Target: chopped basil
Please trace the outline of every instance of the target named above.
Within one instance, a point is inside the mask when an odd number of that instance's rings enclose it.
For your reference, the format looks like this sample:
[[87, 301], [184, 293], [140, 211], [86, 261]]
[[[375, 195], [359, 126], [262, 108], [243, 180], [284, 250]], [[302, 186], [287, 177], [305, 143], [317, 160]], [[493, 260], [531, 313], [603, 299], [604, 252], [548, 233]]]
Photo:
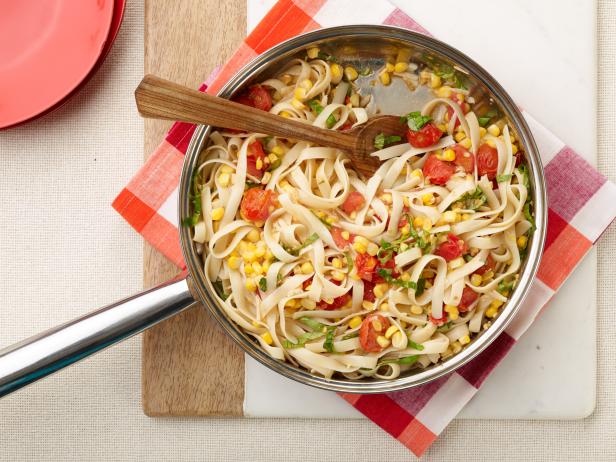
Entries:
[[348, 272], [350, 272], [353, 268], [354, 265], [352, 256], [351, 255], [349, 252], [346, 252], [345, 255], [347, 263], [348, 268]]
[[318, 115], [322, 112], [324, 108], [323, 107], [318, 100], [311, 100], [307, 102], [307, 103], [312, 110]]
[[432, 118], [428, 116], [423, 116], [419, 111], [415, 111], [401, 117], [401, 122], [406, 122], [408, 126], [411, 130], [416, 131], [420, 130], [423, 126], [432, 120]]
[[276, 169], [280, 166], [282, 162], [280, 158], [277, 158], [275, 162], [271, 163], [267, 170], [267, 171], [271, 171], [270, 172]]
[[513, 281], [509, 282], [505, 282], [503, 279], [502, 281], [500, 281], [498, 285], [498, 289], [497, 289], [499, 293], [503, 294], [511, 290], [512, 289], [514, 284]]
[[283, 347], [289, 349], [303, 347], [307, 341], [316, 339], [322, 337], [324, 334], [321, 332], [307, 332], [297, 337], [297, 343], [294, 343], [288, 340], [284, 340], [282, 343]]
[[333, 62], [337, 62], [337, 59], [333, 56], [322, 51], [319, 51], [317, 57], [322, 60]]
[[256, 183], [248, 181], [245, 184], [245, 190], [257, 187], [260, 187], [261, 185], [260, 183]]
[[471, 261], [473, 258], [474, 257], [469, 254], [464, 254], [466, 255], [463, 255], [464, 260], [467, 262]]
[[217, 280], [213, 282], [213, 286], [217, 294], [222, 300], [226, 300], [227, 299], [229, 295], [224, 292], [223, 283], [220, 279]]
[[277, 284], [279, 284], [281, 282], [283, 277], [282, 274], [278, 273], [277, 276]]
[[407, 348], [412, 348], [416, 350], [420, 351], [424, 350], [424, 346], [413, 341], [409, 339], [408, 338]]
[[336, 327], [335, 326], [331, 326], [327, 328], [327, 329], [325, 341], [324, 340], [323, 346], [326, 351], [330, 353], [334, 353], [335, 352], [334, 345], [334, 337], [336, 329]]
[[453, 323], [450, 321], [436, 328], [438, 332], [443, 332], [449, 330], [451, 327]]
[[260, 290], [264, 292], [267, 291], [267, 279], [264, 277], [263, 277], [259, 279], [258, 283]]
[[419, 278], [417, 282], [417, 287], [415, 293], [416, 296], [418, 296], [422, 295], [425, 289], [425, 285], [426, 281], [424, 278]]
[[358, 73], [363, 76], [367, 76], [371, 74], [372, 73], [372, 69], [369, 67], [365, 67]]
[[312, 329], [313, 331], [324, 332], [326, 331], [327, 327], [326, 325], [319, 322], [309, 317], [304, 316], [304, 317], [299, 318], [299, 321], [303, 323]]
[[191, 180], [192, 192], [189, 196], [193, 207], [193, 212], [190, 217], [186, 217], [183, 221], [183, 225], [188, 226], [195, 226], [198, 222], [201, 215], [202, 208], [201, 199], [201, 191], [197, 182], [198, 170], [196, 170], [193, 175]]
[[326, 120], [326, 125], [328, 129], [331, 129], [337, 122], [337, 121], [334, 115], [332, 114], [330, 114]]
[[526, 165], [525, 164], [521, 164], [518, 168], [518, 169], [523, 176], [523, 183], [522, 183], [528, 190], [530, 187], [530, 183], [528, 169]]
[[385, 136], [384, 133], [381, 133], [376, 136], [374, 140], [374, 144], [375, 148], [379, 149], [383, 149], [386, 146], [392, 144], [396, 142], [401, 141], [401, 137], [397, 135]]
[[507, 181], [511, 180], [512, 176], [511, 174], [504, 174], [502, 175], [497, 175], [496, 177], [497, 183], [507, 182]]
[[523, 210], [525, 217], [531, 224], [531, 229], [529, 230], [529, 234], [532, 234], [536, 228], [534, 217], [532, 215], [530, 210], [531, 202], [528, 198], [524, 205]]
[[342, 340], [345, 340], [358, 337], [359, 335], [359, 333], [357, 332], [353, 332], [355, 333], [348, 334], [342, 337]]
[[404, 288], [411, 289], [417, 289], [417, 284], [413, 281], [406, 281], [399, 279], [393, 278], [391, 274], [391, 270], [383, 269], [385, 268], [380, 268], [377, 272], [379, 276], [386, 280], [388, 283], [396, 285]]
[[378, 366], [382, 365], [391, 364], [410, 365], [413, 364], [419, 359], [419, 355], [410, 355], [412, 356], [407, 356], [399, 358], [393, 359], [385, 359], [379, 362]]
[[297, 247], [292, 249], [286, 248], [285, 249], [288, 253], [292, 255], [297, 256], [301, 250], [305, 248], [315, 242], [319, 239], [319, 235], [317, 233], [313, 233], [313, 234], [309, 236], [303, 244]]
[[464, 202], [464, 207], [468, 209], [475, 210], [479, 209], [487, 200], [487, 197], [480, 187], [476, 187], [474, 191], [466, 193], [459, 199]]
[[325, 218], [319, 217], [314, 211], [313, 213], [319, 220], [320, 221], [329, 229], [333, 228], [331, 227], [333, 226], [324, 219]]
[[482, 127], [486, 127], [490, 121], [491, 119], [491, 117], [479, 117], [478, 120], [479, 125]]

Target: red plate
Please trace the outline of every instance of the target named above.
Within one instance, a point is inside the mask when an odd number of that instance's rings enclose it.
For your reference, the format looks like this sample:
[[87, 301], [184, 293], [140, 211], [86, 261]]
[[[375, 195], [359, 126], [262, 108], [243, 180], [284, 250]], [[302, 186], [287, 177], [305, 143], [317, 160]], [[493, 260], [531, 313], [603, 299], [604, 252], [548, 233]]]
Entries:
[[114, 8], [114, 0], [40, 0], [34, 1], [12, 0], [0, 0], [0, 97], [0, 129], [28, 120], [52, 108], [67, 96], [89, 75], [102, 53], [109, 34]]

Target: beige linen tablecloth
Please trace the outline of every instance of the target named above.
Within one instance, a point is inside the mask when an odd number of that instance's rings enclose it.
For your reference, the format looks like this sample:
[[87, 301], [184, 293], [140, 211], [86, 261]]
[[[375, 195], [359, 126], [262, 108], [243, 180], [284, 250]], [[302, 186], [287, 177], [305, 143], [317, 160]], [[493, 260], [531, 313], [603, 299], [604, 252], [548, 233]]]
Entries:
[[[117, 42], [106, 63], [83, 92], [56, 113], [21, 128], [0, 134], [0, 347], [139, 290], [142, 282], [142, 240], [110, 207], [111, 200], [142, 163], [142, 124], [132, 102], [132, 92], [143, 73], [143, 5], [139, 2], [128, 2], [125, 21]], [[358, 460], [385, 461], [414, 460], [412, 454], [368, 421], [187, 419], [153, 419], [143, 416], [140, 401], [140, 341], [133, 339], [0, 402], [0, 460], [301, 460]], [[532, 460], [616, 460], [616, 392], [616, 333], [614, 329], [616, 227], [612, 226], [599, 244], [598, 389], [597, 411], [582, 421], [454, 421], [423, 460], [527, 461]], [[599, 0], [599, 84], [598, 125], [599, 169], [612, 180], [616, 180], [616, 115], [616, 1]]]

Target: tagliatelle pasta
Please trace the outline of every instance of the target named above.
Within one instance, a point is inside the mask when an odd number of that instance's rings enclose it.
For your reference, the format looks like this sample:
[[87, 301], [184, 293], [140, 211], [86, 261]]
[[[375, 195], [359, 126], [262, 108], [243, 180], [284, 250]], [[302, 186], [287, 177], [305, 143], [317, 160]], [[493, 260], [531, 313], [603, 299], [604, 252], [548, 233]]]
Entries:
[[[212, 281], [226, 314], [270, 355], [324, 377], [340, 375], [350, 379], [378, 378], [390, 380], [413, 368], [425, 368], [455, 355], [492, 324], [514, 288], [534, 226], [527, 169], [519, 146], [506, 121], [490, 110], [475, 115], [474, 101], [456, 73], [418, 66], [401, 50], [397, 63], [363, 73], [362, 78], [373, 78], [377, 84], [388, 85], [398, 77], [412, 87], [428, 85], [435, 96], [429, 103], [404, 117], [408, 124], [407, 139], [381, 134], [374, 140], [381, 166], [371, 178], [359, 177], [344, 151], [261, 134], [225, 130], [212, 133], [193, 180], [193, 214], [188, 220], [208, 278]], [[342, 130], [361, 124], [378, 112], [378, 101], [360, 93], [355, 83], [360, 73], [310, 49], [306, 59], [293, 59], [278, 75], [246, 90], [236, 101], [323, 128]]]

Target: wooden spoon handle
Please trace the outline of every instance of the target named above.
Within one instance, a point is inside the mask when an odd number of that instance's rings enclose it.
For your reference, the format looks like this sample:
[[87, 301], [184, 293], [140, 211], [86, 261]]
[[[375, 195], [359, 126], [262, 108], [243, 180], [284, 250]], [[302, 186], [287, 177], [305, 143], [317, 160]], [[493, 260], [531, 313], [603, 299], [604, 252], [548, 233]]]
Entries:
[[352, 151], [356, 143], [356, 134], [318, 128], [308, 124], [281, 117], [258, 109], [204, 93], [152, 75], [146, 75], [134, 92], [139, 113], [144, 117], [150, 118], [174, 120], [240, 130], [311, 142], [320, 145]]

